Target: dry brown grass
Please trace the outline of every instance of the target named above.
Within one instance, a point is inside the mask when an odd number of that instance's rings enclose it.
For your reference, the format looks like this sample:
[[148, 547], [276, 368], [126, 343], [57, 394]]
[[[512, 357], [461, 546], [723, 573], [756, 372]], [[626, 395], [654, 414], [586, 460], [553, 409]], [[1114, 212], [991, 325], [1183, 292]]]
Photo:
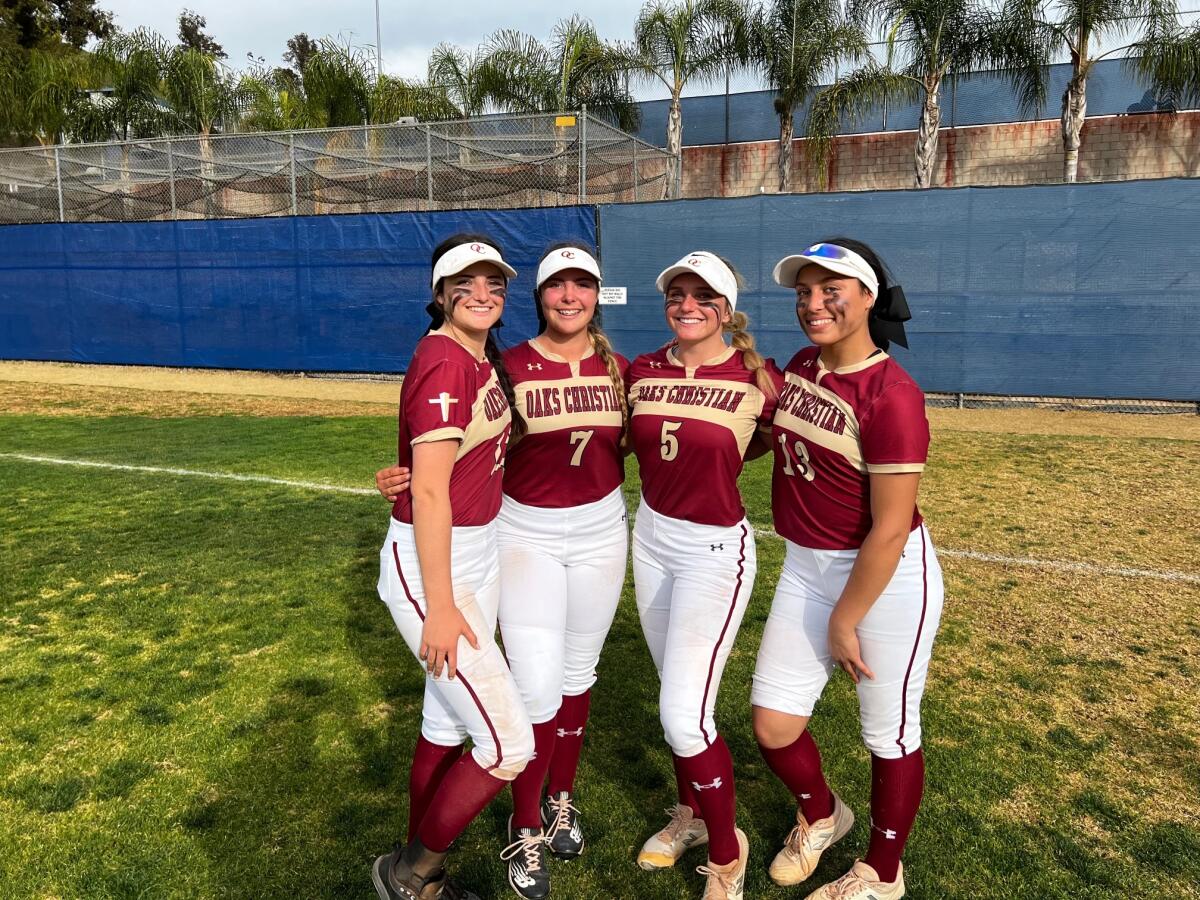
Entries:
[[394, 395], [390, 400], [314, 398], [290, 396], [198, 392], [187, 390], [172, 390], [21, 381], [2, 381], [0, 413], [72, 416], [136, 415], [157, 418], [185, 417], [201, 415], [288, 416], [321, 416], [394, 415], [399, 392], [399, 385], [386, 385]]

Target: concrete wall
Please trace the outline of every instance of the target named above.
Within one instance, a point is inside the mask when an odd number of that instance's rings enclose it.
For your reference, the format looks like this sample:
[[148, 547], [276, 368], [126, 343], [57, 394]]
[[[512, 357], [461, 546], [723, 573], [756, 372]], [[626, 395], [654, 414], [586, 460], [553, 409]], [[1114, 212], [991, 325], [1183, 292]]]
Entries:
[[[1171, 115], [1159, 113], [1096, 117], [1086, 120], [1077, 176], [1080, 182], [1175, 177], [1200, 177], [1200, 111]], [[1062, 178], [1062, 146], [1058, 120], [941, 129], [934, 180], [937, 186], [1006, 185], [1061, 182]], [[777, 192], [777, 142], [770, 141], [684, 148], [684, 197], [718, 197]], [[844, 191], [910, 188], [913, 183], [913, 151], [915, 131], [839, 136], [826, 168], [826, 190]], [[792, 183], [794, 192], [812, 192], [821, 188], [805, 161], [805, 140], [794, 141]]]

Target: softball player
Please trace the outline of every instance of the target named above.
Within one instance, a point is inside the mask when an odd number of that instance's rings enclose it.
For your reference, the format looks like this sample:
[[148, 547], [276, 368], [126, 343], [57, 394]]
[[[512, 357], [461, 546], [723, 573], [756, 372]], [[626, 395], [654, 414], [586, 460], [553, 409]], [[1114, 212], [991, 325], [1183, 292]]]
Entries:
[[[474, 898], [448, 881], [443, 866], [451, 843], [499, 791], [522, 771], [534, 753], [532, 728], [521, 696], [493, 636], [499, 596], [494, 522], [501, 504], [501, 480], [508, 436], [524, 424], [512, 415], [512, 392], [490, 331], [504, 310], [507, 280], [516, 274], [490, 239], [481, 235], [455, 235], [433, 251], [431, 329], [416, 347], [401, 393], [398, 458], [412, 472], [411, 489], [396, 499], [381, 559], [378, 589], [407, 645], [427, 667], [425, 719], [410, 773], [410, 834], [407, 844], [377, 858], [371, 876], [381, 900]], [[453, 722], [454, 742], [438, 744], [427, 737], [426, 727]], [[474, 745], [470, 754], [461, 755], [463, 739], [469, 735]]]
[[[741, 900], [749, 849], [745, 834], [735, 827], [733, 769], [730, 753], [714, 722], [713, 713], [721, 677], [750, 596], [756, 570], [755, 542], [736, 485], [746, 451], [758, 425], [770, 422], [774, 410], [777, 372], [756, 353], [744, 313], [736, 312], [738, 278], [728, 263], [711, 253], [695, 251], [661, 272], [655, 284], [665, 297], [666, 319], [677, 340], [671, 347], [638, 357], [630, 367], [631, 441], [641, 469], [642, 497], [634, 528], [633, 563], [638, 608], [645, 637], [660, 677], [660, 719], [673, 755], [679, 798], [664, 829], [647, 840], [637, 859], [645, 870], [672, 866], [688, 847], [709, 843], [708, 863], [698, 870], [707, 876], [704, 900]], [[732, 346], [724, 344], [724, 332], [732, 332]]]
[[[538, 337], [504, 352], [504, 363], [513, 380], [517, 408], [528, 427], [527, 435], [510, 447], [505, 467], [503, 500], [497, 524], [500, 577], [499, 621], [507, 659], [533, 724], [536, 756], [512, 785], [514, 812], [509, 824], [508, 879], [515, 892], [529, 900], [547, 897], [550, 886], [546, 849], [565, 859], [580, 855], [585, 842], [574, 801], [574, 783], [599, 655], [616, 611], [626, 567], [628, 535], [621, 485], [624, 475], [621, 441], [625, 426], [624, 374], [629, 363], [614, 352], [599, 326], [597, 303], [601, 269], [589, 250], [574, 243], [550, 247], [539, 264], [535, 302], [541, 328]], [[425, 735], [437, 743], [455, 743], [454, 723], [426, 722]], [[404, 482], [401, 469], [377, 472], [377, 483], [386, 497]], [[549, 774], [549, 794], [542, 793]]]
[[798, 799], [796, 823], [770, 868], [771, 877], [782, 886], [800, 883], [814, 872], [822, 852], [850, 831], [855, 817], [824, 781], [818, 749], [805, 726], [834, 667], [843, 668], [857, 684], [863, 738], [872, 755], [871, 825], [869, 851], [845, 875], [809, 894], [809, 900], [894, 900], [905, 894], [900, 856], [920, 803], [924, 776], [919, 707], [943, 602], [942, 572], [915, 501], [930, 442], [923, 395], [911, 377], [885, 352], [890, 338], [904, 344], [902, 322], [909, 317], [903, 294], [873, 250], [859, 242], [833, 238], [780, 261], [773, 272], [777, 283], [795, 289], [798, 320], [812, 343], [789, 361], [772, 428], [774, 459], [772, 506], [776, 531], [787, 540], [785, 563], [759, 650], [752, 693], [756, 737], [766, 762]]

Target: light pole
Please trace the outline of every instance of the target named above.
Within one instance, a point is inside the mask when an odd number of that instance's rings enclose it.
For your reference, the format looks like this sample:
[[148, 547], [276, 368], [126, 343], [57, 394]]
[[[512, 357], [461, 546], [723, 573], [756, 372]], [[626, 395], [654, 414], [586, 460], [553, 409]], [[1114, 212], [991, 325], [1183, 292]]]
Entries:
[[376, 39], [377, 73], [377, 78], [382, 78], [382, 66], [380, 28], [380, 15], [379, 0], [375, 0]]

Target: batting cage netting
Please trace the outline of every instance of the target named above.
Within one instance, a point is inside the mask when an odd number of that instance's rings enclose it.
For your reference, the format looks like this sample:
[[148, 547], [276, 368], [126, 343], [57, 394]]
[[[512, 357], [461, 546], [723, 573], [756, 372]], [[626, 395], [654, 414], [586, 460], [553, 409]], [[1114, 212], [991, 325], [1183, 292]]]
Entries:
[[662, 199], [670, 155], [587, 113], [485, 116], [469, 120], [282, 132], [220, 134], [0, 151], [0, 224], [200, 219], [483, 208], [548, 207], [585, 203]]

